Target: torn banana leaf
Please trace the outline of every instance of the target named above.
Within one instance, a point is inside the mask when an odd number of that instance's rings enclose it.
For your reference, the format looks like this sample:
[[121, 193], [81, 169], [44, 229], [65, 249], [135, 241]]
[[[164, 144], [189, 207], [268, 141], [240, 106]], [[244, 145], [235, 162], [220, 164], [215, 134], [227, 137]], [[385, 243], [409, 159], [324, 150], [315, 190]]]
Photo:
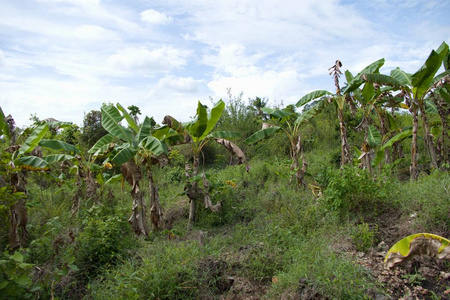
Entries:
[[391, 268], [395, 265], [400, 263], [415, 256], [426, 255], [439, 258], [440, 259], [450, 259], [450, 241], [447, 239], [437, 235], [428, 233], [417, 233], [404, 238], [391, 247], [385, 258], [384, 263], [387, 268]]

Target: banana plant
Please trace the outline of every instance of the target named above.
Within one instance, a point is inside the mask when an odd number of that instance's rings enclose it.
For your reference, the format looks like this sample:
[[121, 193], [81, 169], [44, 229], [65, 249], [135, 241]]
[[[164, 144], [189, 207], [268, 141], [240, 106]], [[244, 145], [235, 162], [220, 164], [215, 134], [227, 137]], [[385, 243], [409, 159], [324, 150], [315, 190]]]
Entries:
[[[146, 170], [149, 187], [149, 202], [151, 223], [154, 230], [160, 229], [163, 225], [162, 220], [163, 212], [159, 200], [159, 195], [153, 177], [152, 166], [158, 161], [158, 157], [168, 153], [166, 146], [162, 141], [152, 135], [152, 120], [146, 116], [142, 124], [138, 125], [133, 117], [130, 116], [126, 109], [118, 103], [115, 105], [103, 105], [101, 109], [102, 117], [102, 125], [108, 134], [98, 140], [88, 152], [95, 157], [106, 157], [105, 163], [112, 163], [121, 167], [122, 171], [123, 181], [127, 181], [132, 187], [131, 194], [133, 201], [132, 210], [132, 214], [129, 220], [136, 234], [147, 236], [149, 231], [146, 218], [146, 207], [140, 185], [142, 178], [142, 174], [139, 166], [144, 166]], [[120, 124], [123, 120], [127, 120], [128, 128]]]
[[[317, 90], [309, 93], [302, 97], [296, 104], [297, 108], [316, 100], [316, 107], [322, 107], [327, 103], [332, 103], [335, 105], [338, 116], [341, 144], [341, 166], [351, 163], [353, 160], [347, 137], [347, 127], [344, 120], [344, 107], [349, 98], [349, 94], [351, 91], [348, 86], [342, 90], [341, 89], [339, 83], [339, 79], [342, 74], [340, 70], [342, 64], [338, 59], [335, 64], [328, 69], [331, 70], [330, 74], [334, 79], [336, 90], [336, 94], [326, 90]], [[361, 76], [366, 73], [369, 73], [377, 64], [372, 64], [366, 68], [354, 78], [355, 88], [359, 87], [362, 82]], [[321, 108], [317, 111], [320, 112]]]
[[[21, 197], [17, 203], [11, 207], [11, 229], [9, 233], [10, 248], [23, 245], [28, 236], [26, 229], [27, 221], [27, 210], [23, 200], [27, 192], [26, 182], [26, 175], [28, 171], [44, 171], [48, 169], [49, 165], [59, 162], [74, 159], [74, 155], [80, 151], [74, 146], [58, 140], [47, 140], [43, 139], [49, 128], [47, 122], [34, 129], [22, 145], [11, 145], [4, 151], [9, 153], [10, 160], [7, 164], [7, 176], [8, 184], [13, 187], [13, 193], [21, 193], [24, 197]], [[6, 127], [4, 115], [0, 111], [0, 127], [4, 135], [9, 138], [11, 137], [11, 126]], [[60, 150], [70, 154], [50, 154], [43, 157], [41, 148], [45, 148], [53, 150]], [[23, 229], [20, 236], [18, 231], [19, 227]], [[9, 124], [15, 124], [11, 117], [12, 122]]]
[[[178, 134], [171, 137], [176, 139], [173, 143], [180, 144], [188, 144], [192, 152], [192, 164], [187, 162], [185, 169], [186, 180], [185, 192], [188, 197], [190, 202], [189, 215], [189, 228], [194, 224], [196, 217], [196, 203], [202, 199], [204, 203], [205, 208], [209, 208], [212, 212], [218, 211], [221, 207], [220, 201], [214, 206], [209, 198], [208, 189], [209, 184], [204, 174], [199, 175], [200, 163], [199, 159], [203, 148], [209, 141], [215, 141], [229, 150], [231, 154], [237, 157], [237, 163], [240, 164], [246, 163], [247, 171], [250, 171], [244, 153], [238, 146], [229, 140], [241, 137], [237, 133], [226, 131], [212, 131], [219, 120], [225, 108], [225, 104], [221, 99], [211, 110], [208, 115], [207, 107], [198, 102], [196, 118], [192, 121], [186, 124], [182, 124], [169, 115], [166, 115], [162, 123], [169, 129]], [[199, 187], [199, 180], [203, 180], [203, 189]], [[163, 132], [164, 128], [160, 130]]]
[[443, 237], [429, 233], [416, 233], [408, 236], [402, 239], [392, 246], [387, 253], [384, 260], [384, 263], [387, 268], [392, 268], [393, 266], [413, 257], [421, 255], [426, 255], [440, 259], [450, 259], [450, 241]]
[[361, 79], [367, 82], [390, 86], [396, 85], [401, 91], [401, 95], [405, 100], [405, 107], [407, 107], [412, 115], [413, 123], [412, 134], [411, 157], [411, 162], [410, 171], [412, 179], [417, 179], [419, 174], [418, 171], [418, 149], [417, 140], [418, 142], [419, 114], [420, 114], [425, 132], [425, 138], [426, 146], [430, 155], [432, 167], [438, 168], [438, 154], [432, 138], [431, 130], [427, 115], [427, 100], [432, 92], [436, 89], [438, 83], [450, 75], [450, 70], [447, 69], [443, 72], [435, 76], [440, 67], [444, 62], [444, 67], [448, 67], [449, 47], [444, 41], [437, 50], [432, 50], [429, 56], [421, 68], [412, 75], [401, 70], [399, 68], [392, 70], [390, 76], [377, 74], [367, 74]]
[[[294, 110], [286, 108], [284, 109], [274, 109], [266, 107], [261, 110], [271, 118], [265, 123], [263, 123], [262, 129], [256, 132], [246, 139], [244, 143], [248, 145], [255, 143], [271, 136], [276, 132], [281, 131], [287, 136], [290, 144], [290, 154], [292, 161], [290, 169], [296, 179], [299, 186], [306, 187], [305, 175], [307, 170], [307, 163], [304, 155], [303, 146], [301, 140], [300, 129], [302, 124], [310, 120], [314, 115], [312, 111], [317, 112], [314, 109], [310, 112], [306, 112], [299, 116]], [[299, 159], [302, 159], [302, 167], [299, 166]]]

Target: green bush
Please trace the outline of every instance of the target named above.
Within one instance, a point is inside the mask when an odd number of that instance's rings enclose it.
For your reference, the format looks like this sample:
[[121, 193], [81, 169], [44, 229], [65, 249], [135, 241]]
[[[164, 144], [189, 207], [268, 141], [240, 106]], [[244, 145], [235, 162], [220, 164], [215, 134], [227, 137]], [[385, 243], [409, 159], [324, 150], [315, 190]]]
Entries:
[[349, 214], [364, 214], [375, 215], [380, 212], [381, 206], [386, 196], [384, 190], [384, 186], [383, 182], [374, 180], [366, 171], [352, 166], [346, 166], [338, 170], [330, 168], [326, 168], [321, 172], [325, 173], [321, 177], [322, 185], [325, 186], [324, 194], [324, 201], [327, 208], [334, 211], [337, 211], [340, 216], [346, 216]]
[[76, 264], [80, 270], [80, 274], [88, 278], [99, 274], [99, 268], [115, 265], [131, 246], [132, 248], [135, 240], [131, 233], [131, 228], [124, 218], [117, 215], [102, 214], [102, 208], [95, 206], [89, 210], [90, 214], [82, 220], [84, 226], [83, 230], [77, 238]]
[[27, 299], [33, 296], [32, 292], [36, 291], [40, 288], [32, 282], [32, 271], [33, 265], [25, 262], [26, 260], [24, 256], [21, 252], [17, 251], [10, 255], [6, 250], [0, 257], [0, 294], [3, 299]]

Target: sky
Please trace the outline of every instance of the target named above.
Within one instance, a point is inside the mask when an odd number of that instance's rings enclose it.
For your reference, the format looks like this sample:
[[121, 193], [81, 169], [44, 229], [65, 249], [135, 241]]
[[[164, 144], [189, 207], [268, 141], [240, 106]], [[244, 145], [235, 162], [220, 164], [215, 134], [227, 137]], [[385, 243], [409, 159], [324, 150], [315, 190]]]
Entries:
[[30, 126], [32, 113], [40, 119], [53, 118], [82, 125], [84, 115], [92, 110], [100, 110], [102, 103], [119, 103], [125, 107], [132, 105], [139, 106], [143, 116], [152, 116], [159, 124], [166, 114], [185, 122], [195, 115], [198, 100], [209, 106], [220, 99], [228, 101], [228, 90], [235, 98], [241, 94], [244, 100], [258, 96], [269, 100], [269, 106], [294, 104], [306, 93], [319, 89], [334, 90], [334, 84], [328, 70], [338, 58], [342, 63], [342, 70], [349, 70], [355, 74], [374, 61], [385, 57], [386, 63], [380, 72], [388, 74], [396, 66], [413, 74], [424, 62], [432, 49], [436, 49], [444, 41], [450, 44], [450, 0], [394, 0], [349, 1], [327, 0], [188, 0], [0, 0], [0, 106], [6, 115], [11, 114], [19, 127]]

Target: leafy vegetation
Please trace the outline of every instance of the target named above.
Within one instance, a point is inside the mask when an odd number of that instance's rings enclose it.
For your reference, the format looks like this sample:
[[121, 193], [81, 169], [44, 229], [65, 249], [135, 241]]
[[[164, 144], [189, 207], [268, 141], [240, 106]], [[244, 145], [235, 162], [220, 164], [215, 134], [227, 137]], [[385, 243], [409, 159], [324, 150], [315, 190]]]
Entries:
[[[137, 107], [106, 104], [85, 116], [83, 127], [50, 119], [42, 121], [34, 116], [34, 125], [23, 129], [17, 128], [13, 118], [0, 111], [0, 248], [0, 293], [8, 299], [249, 299], [377, 299], [387, 297], [445, 298], [449, 290], [448, 277], [449, 263], [434, 258], [445, 258], [450, 233], [449, 114], [450, 99], [448, 47], [444, 42], [413, 75], [396, 68], [388, 75], [379, 73], [385, 59], [372, 63], [356, 75], [345, 72], [346, 84], [341, 88], [342, 63], [338, 61], [330, 68], [337, 92], [318, 90], [304, 96], [294, 105], [270, 108], [268, 100], [257, 97], [246, 101], [230, 94], [228, 104], [221, 100], [209, 107], [199, 102], [195, 116], [185, 124], [167, 115], [160, 126], [149, 116], [139, 120], [142, 111]], [[385, 255], [390, 267], [401, 261], [393, 270], [383, 269]], [[444, 71], [436, 75], [442, 64]]]

